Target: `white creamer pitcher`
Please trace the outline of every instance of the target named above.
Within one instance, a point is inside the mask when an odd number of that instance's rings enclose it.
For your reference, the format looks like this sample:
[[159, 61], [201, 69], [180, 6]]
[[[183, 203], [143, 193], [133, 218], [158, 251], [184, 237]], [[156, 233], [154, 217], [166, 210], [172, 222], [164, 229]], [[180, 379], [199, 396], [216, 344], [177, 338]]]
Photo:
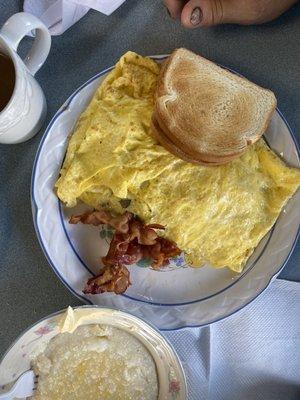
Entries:
[[[44, 95], [34, 76], [46, 60], [51, 46], [51, 37], [47, 28], [39, 19], [30, 14], [22, 12], [16, 14], [9, 18], [0, 31], [0, 52], [10, 58], [14, 64], [15, 74], [15, 83], [12, 95], [5, 107], [0, 113], [0, 143], [10, 144], [23, 142], [34, 136], [40, 129], [44, 121], [46, 114], [46, 103]], [[35, 31], [35, 38], [31, 49], [23, 61], [17, 53], [18, 46], [21, 40], [31, 31]]]

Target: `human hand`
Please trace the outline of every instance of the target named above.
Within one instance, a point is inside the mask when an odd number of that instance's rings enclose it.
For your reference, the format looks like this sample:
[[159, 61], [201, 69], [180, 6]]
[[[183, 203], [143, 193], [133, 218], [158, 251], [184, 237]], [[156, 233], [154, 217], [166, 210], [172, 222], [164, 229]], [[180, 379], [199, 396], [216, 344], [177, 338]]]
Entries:
[[171, 17], [175, 19], [180, 18], [182, 25], [188, 28], [204, 27], [227, 23], [234, 23], [244, 25], [259, 24], [270, 21], [276, 18], [291, 7], [298, 0], [163, 0], [170, 13]]

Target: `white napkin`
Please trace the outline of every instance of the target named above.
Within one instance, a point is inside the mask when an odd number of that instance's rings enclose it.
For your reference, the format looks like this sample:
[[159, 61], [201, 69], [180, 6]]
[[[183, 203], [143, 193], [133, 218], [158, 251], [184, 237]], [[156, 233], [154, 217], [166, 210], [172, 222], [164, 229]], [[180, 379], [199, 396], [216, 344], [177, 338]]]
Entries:
[[126, 0], [24, 0], [24, 11], [28, 12], [36, 16], [43, 21], [50, 31], [51, 35], [59, 35], [63, 33], [85, 15], [89, 10], [91, 8], [107, 15], [109, 15], [119, 7]]
[[183, 362], [186, 373], [189, 392], [188, 400], [300, 400], [300, 283], [281, 280], [277, 279], [259, 298], [241, 311], [222, 321], [201, 329], [187, 329], [180, 331], [163, 332], [174, 346]]

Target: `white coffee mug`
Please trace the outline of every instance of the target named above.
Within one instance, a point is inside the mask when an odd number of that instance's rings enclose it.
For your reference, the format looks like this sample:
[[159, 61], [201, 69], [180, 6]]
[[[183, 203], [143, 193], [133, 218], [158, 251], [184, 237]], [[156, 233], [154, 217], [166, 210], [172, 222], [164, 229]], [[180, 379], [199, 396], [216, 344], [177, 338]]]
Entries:
[[[10, 99], [5, 107], [0, 113], [0, 143], [10, 144], [23, 142], [31, 138], [39, 131], [45, 119], [47, 110], [45, 97], [38, 83], [34, 78], [35, 73], [38, 71], [45, 61], [49, 53], [51, 44], [51, 37], [49, 32], [45, 25], [36, 17], [27, 13], [22, 12], [16, 14], [9, 18], [0, 31], [0, 52], [10, 58], [14, 64], [15, 72], [15, 83], [14, 90]], [[35, 38], [31, 49], [23, 61], [17, 53], [18, 46], [21, 40], [31, 31], [35, 31]]]

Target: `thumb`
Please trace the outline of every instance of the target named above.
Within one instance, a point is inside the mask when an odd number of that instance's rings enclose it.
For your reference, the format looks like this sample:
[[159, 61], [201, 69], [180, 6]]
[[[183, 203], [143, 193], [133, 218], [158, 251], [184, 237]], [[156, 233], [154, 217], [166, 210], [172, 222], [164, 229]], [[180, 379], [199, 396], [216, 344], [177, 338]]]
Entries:
[[298, 1], [296, 0], [190, 0], [183, 7], [181, 15], [181, 22], [185, 27], [192, 28], [200, 26], [210, 26], [225, 23], [236, 23], [244, 25], [263, 23], [272, 20], [280, 15]]
[[220, 24], [226, 22], [226, 14], [228, 11], [227, 9], [231, 2], [229, 2], [222, 0], [190, 0], [184, 7], [181, 14], [181, 22], [184, 26], [189, 28], [193, 28], [201, 26], [210, 26]]

